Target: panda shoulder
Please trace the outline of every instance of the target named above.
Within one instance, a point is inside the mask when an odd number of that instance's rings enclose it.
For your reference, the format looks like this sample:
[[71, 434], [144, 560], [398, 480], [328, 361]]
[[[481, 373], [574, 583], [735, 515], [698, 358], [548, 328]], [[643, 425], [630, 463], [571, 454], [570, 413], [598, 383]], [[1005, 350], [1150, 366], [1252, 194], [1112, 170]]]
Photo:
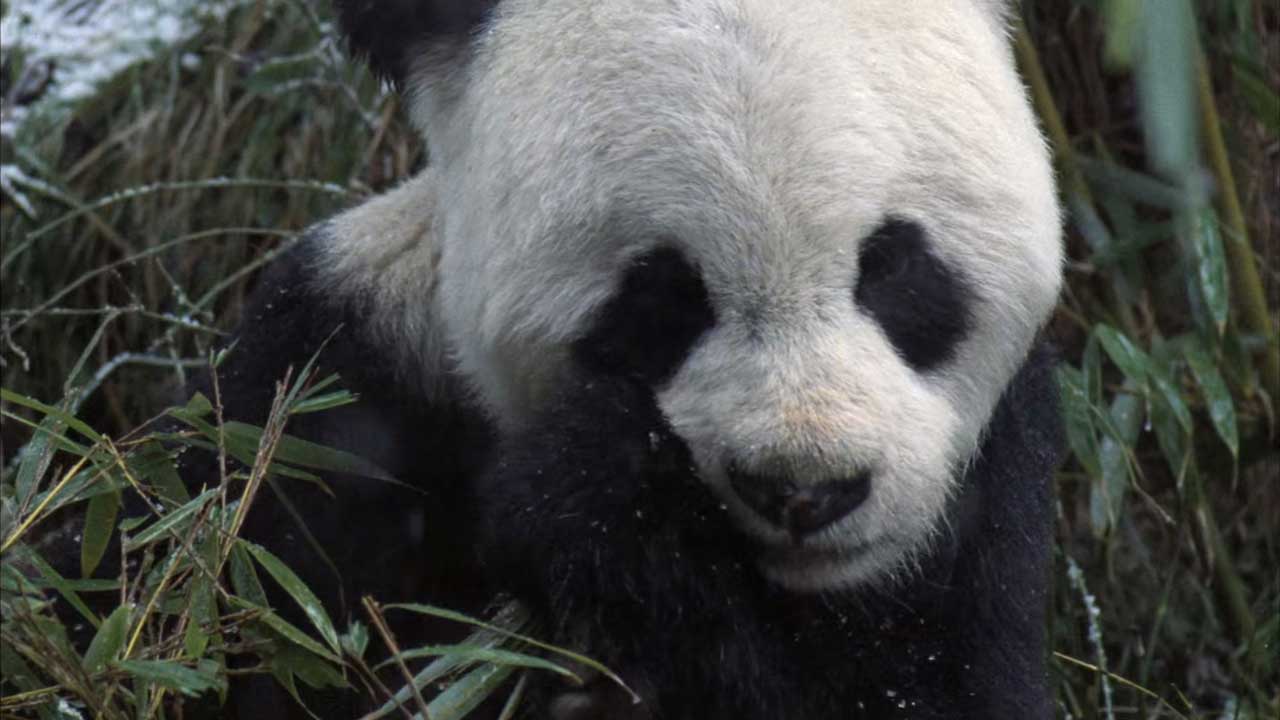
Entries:
[[437, 314], [437, 272], [439, 249], [434, 231], [435, 175], [427, 170], [385, 193], [374, 197], [311, 228], [267, 268], [253, 293], [237, 333], [240, 356], [250, 352], [272, 366], [254, 375], [283, 371], [275, 364], [301, 365], [316, 351], [321, 364], [351, 380], [361, 378], [396, 387], [423, 400], [445, 400], [455, 395], [444, 334]]
[[312, 290], [341, 302], [364, 340], [386, 355], [397, 369], [398, 381], [407, 385], [417, 385], [428, 398], [438, 397], [449, 391], [447, 342], [438, 309], [440, 245], [436, 228], [436, 174], [429, 168], [392, 189], [338, 215], [316, 228], [309, 239]]

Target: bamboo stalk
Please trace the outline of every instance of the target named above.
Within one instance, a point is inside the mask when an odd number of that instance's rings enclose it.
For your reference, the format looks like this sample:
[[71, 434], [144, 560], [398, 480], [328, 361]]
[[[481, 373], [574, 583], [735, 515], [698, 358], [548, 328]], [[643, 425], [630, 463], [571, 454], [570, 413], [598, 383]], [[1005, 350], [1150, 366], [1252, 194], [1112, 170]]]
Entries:
[[1271, 326], [1264, 288], [1255, 262], [1244, 215], [1224, 139], [1206, 59], [1198, 43], [1196, 49], [1198, 97], [1201, 116], [1201, 131], [1209, 162], [1216, 180], [1218, 206], [1228, 230], [1224, 247], [1230, 265], [1236, 305], [1242, 323], [1246, 329], [1261, 336], [1265, 341], [1261, 366], [1261, 384], [1273, 403], [1280, 401], [1280, 338]]
[[[1091, 192], [1078, 163], [1066, 128], [1056, 104], [1036, 48], [1023, 22], [1018, 20], [1014, 42], [1014, 49], [1023, 78], [1029, 87], [1033, 105], [1043, 125], [1056, 157], [1069, 212], [1073, 214], [1088, 213], [1097, 216], [1097, 212]], [[1108, 287], [1109, 293], [1108, 301], [1114, 317], [1128, 335], [1138, 335], [1138, 324], [1117, 280], [1113, 279]]]

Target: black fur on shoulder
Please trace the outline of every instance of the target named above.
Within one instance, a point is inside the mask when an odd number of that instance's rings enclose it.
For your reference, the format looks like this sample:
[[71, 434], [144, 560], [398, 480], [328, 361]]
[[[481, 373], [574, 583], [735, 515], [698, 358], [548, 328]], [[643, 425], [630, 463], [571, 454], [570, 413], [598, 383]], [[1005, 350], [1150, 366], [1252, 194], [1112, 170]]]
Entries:
[[434, 40], [457, 36], [471, 31], [488, 17], [498, 0], [336, 0], [340, 24], [354, 54], [366, 58], [375, 73], [399, 86], [403, 85], [411, 66], [411, 52]]

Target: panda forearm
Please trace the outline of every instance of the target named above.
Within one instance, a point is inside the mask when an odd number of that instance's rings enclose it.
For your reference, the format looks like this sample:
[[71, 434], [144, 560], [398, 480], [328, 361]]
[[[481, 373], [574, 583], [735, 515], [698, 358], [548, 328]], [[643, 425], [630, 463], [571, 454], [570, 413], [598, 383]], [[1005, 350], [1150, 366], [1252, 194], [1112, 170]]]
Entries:
[[589, 381], [565, 395], [566, 400], [536, 423], [536, 429], [505, 444], [499, 461], [479, 483], [482, 529], [481, 555], [495, 584], [570, 613], [603, 601], [625, 605], [682, 604], [679, 585], [698, 586], [689, 579], [698, 564], [733, 565], [732, 530], [707, 490], [693, 478], [685, 450], [667, 428], [647, 392], [621, 381]]

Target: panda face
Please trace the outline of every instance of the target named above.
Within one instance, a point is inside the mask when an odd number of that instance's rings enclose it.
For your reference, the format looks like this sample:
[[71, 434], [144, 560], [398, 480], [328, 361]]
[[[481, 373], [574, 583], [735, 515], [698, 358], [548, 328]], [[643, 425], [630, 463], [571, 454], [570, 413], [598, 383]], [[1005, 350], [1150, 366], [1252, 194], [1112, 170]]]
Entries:
[[700, 0], [503, 0], [473, 34], [420, 43], [402, 62], [413, 115], [429, 142], [437, 187], [438, 311], [460, 370], [504, 427], [519, 427], [570, 371], [574, 344], [601, 368], [620, 367], [653, 383], [664, 415], [691, 450], [699, 473], [762, 548], [761, 565], [773, 580], [801, 591], [848, 587], [907, 570], [944, 524], [945, 507], [994, 407], [1055, 301], [1060, 280], [1059, 218], [1047, 155], [1013, 66], [995, 2]]

